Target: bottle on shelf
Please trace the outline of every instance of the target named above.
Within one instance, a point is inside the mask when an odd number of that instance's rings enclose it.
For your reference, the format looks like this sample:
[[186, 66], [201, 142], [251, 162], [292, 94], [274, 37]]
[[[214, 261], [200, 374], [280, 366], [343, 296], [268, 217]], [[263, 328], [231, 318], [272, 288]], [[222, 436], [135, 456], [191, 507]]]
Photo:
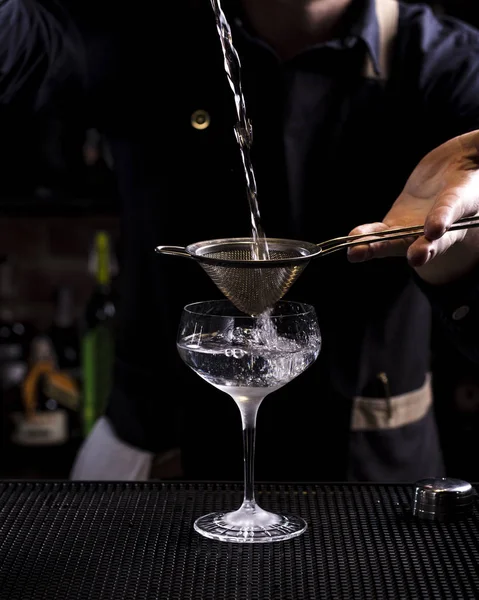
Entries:
[[90, 270], [94, 275], [95, 280], [94, 287], [86, 306], [81, 344], [82, 382], [82, 409], [83, 435], [87, 436], [97, 420], [104, 412], [111, 388], [115, 345], [115, 325], [116, 303], [115, 296], [112, 286], [112, 271], [115, 264], [113, 259], [110, 235], [106, 232], [100, 231], [95, 234], [93, 249], [90, 262]]
[[14, 468], [12, 476], [42, 478], [46, 477], [67, 478], [81, 439], [79, 361], [79, 338], [72, 310], [72, 297], [69, 289], [61, 287], [57, 294], [52, 324], [46, 331], [30, 336], [24, 345], [21, 375], [18, 368], [17, 389], [8, 396], [8, 455]]
[[60, 285], [55, 293], [55, 306], [54, 313], [51, 325], [48, 330], [47, 334], [51, 340], [56, 354], [58, 369], [67, 371], [75, 377], [79, 379], [81, 374], [80, 351], [80, 329], [78, 321], [75, 314], [75, 307], [73, 291], [68, 285]]
[[40, 478], [48, 477], [63, 478], [67, 477], [76, 451], [72, 434], [80, 400], [80, 390], [76, 381], [67, 373], [59, 370], [52, 341], [46, 334], [39, 334], [31, 341], [28, 371], [23, 381], [20, 400], [11, 414], [13, 425], [12, 439], [20, 476]]
[[[76, 392], [82, 388], [82, 380], [80, 350], [80, 325], [75, 313], [74, 295], [70, 286], [63, 284], [58, 287], [55, 293], [55, 307], [52, 322], [46, 333], [51, 342], [55, 355], [55, 361], [58, 372], [54, 380], [58, 385], [51, 390], [59, 404], [68, 410], [69, 432], [69, 442], [71, 446], [79, 445], [82, 439], [81, 408], [80, 394]], [[75, 393], [61, 393], [60, 376], [74, 385], [67, 385], [68, 389], [74, 389]]]
[[28, 369], [28, 356], [29, 346], [33, 332], [33, 327], [25, 321], [18, 319], [15, 310], [17, 303], [13, 281], [13, 274], [12, 263], [8, 256], [0, 256], [0, 399], [2, 408], [1, 447], [5, 459], [0, 462], [0, 476], [15, 476], [15, 463], [12, 453], [12, 438], [13, 430], [12, 413], [21, 401], [21, 388]]
[[15, 309], [18, 303], [13, 282], [13, 266], [11, 261], [8, 256], [0, 256], [0, 365], [13, 363], [19, 360], [24, 363], [28, 352], [28, 348], [33, 332], [33, 327], [28, 323], [18, 318], [15, 313]]

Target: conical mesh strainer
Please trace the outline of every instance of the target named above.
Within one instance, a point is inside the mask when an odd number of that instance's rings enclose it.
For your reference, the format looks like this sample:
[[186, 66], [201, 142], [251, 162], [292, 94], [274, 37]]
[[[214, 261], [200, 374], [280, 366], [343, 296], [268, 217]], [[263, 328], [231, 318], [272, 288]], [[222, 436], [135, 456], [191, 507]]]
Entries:
[[242, 312], [254, 316], [261, 314], [282, 298], [299, 276], [312, 258], [320, 254], [323, 250], [313, 243], [285, 239], [267, 238], [270, 260], [255, 260], [253, 256], [253, 238], [228, 238], [197, 242], [186, 247], [174, 246], [157, 246], [156, 251], [160, 253], [192, 258], [198, 262], [225, 296]]
[[[392, 228], [370, 233], [338, 237], [318, 243], [305, 242], [291, 239], [267, 238], [270, 260], [255, 260], [252, 252], [254, 240], [250, 237], [217, 239], [195, 243], [186, 247], [176, 246], [156, 246], [156, 252], [186, 257], [197, 260], [224, 295], [240, 310], [247, 314], [254, 316], [261, 314], [280, 300], [298, 278], [311, 259], [320, 256], [325, 256], [337, 251], [359, 245], [413, 238], [424, 235], [424, 225], [414, 225], [397, 228]], [[479, 216], [460, 218], [448, 228], [448, 232], [479, 227]]]

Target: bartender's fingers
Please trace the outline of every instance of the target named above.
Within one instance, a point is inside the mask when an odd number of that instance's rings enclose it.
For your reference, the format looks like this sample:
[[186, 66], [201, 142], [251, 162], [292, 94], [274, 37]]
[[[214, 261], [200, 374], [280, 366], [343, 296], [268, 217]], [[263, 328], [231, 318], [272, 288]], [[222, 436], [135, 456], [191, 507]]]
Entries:
[[[410, 265], [414, 267], [423, 266], [437, 256], [444, 254], [451, 246], [464, 238], [465, 230], [442, 233], [439, 239], [430, 240], [423, 235], [419, 236], [410, 236], [396, 240], [382, 241], [359, 245], [348, 249], [348, 258], [352, 263], [362, 262], [376, 258], [395, 257], [402, 256], [406, 257]], [[392, 229], [384, 223], [372, 223], [355, 228], [350, 235], [363, 234], [363, 235]], [[368, 239], [376, 239], [372, 237]]]
[[467, 183], [461, 187], [449, 188], [439, 196], [434, 205], [426, 217], [424, 227], [426, 236], [417, 240], [409, 247], [407, 257], [412, 267], [421, 267], [436, 257], [442, 255], [454, 244], [463, 240], [467, 234], [466, 230], [460, 230], [453, 232], [448, 232], [449, 228], [462, 217], [475, 216], [479, 209], [479, 201], [476, 186], [471, 185], [469, 181], [478, 181], [475, 174], [469, 177]]
[[407, 257], [409, 264], [413, 267], [420, 267], [425, 265], [436, 257], [444, 254], [456, 243], [462, 240], [466, 234], [465, 230], [461, 230], [445, 233], [438, 239], [431, 240], [423, 236], [415, 240], [409, 247], [407, 253]]
[[425, 237], [430, 240], [437, 240], [443, 236], [454, 222], [464, 216], [463, 205], [459, 202], [456, 193], [447, 193], [440, 196], [433, 207], [427, 215], [424, 224]]
[[[376, 258], [380, 258], [396, 256], [406, 256], [409, 247], [417, 238], [413, 236], [410, 237], [387, 241], [375, 241], [371, 243], [350, 247], [347, 252], [349, 261], [354, 263], [367, 261]], [[359, 226], [352, 230], [349, 235], [365, 235], [385, 231], [392, 228], [381, 222], [376, 222]], [[377, 238], [372, 237], [367, 239], [373, 240]]]

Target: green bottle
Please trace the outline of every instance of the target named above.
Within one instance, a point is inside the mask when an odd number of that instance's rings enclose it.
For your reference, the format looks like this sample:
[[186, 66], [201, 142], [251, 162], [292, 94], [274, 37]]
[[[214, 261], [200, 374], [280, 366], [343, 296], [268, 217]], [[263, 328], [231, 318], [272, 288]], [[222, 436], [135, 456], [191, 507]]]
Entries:
[[111, 388], [115, 346], [114, 327], [116, 308], [111, 286], [111, 265], [110, 238], [108, 233], [101, 231], [95, 235], [93, 254], [93, 269], [95, 276], [95, 283], [93, 291], [86, 306], [81, 348], [82, 361], [83, 435], [87, 436], [97, 420], [104, 412]]

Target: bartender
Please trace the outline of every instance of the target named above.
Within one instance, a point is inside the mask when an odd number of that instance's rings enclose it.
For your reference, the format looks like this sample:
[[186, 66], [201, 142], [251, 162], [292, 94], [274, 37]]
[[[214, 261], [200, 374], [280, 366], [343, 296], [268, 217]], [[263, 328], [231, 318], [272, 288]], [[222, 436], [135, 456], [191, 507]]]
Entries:
[[[443, 234], [454, 219], [477, 213], [479, 121], [479, 32], [463, 23], [436, 16], [427, 6], [384, 0], [245, 0], [223, 2], [241, 64], [242, 85], [254, 134], [252, 150], [263, 229], [268, 236], [318, 241], [353, 232], [426, 222], [426, 234], [409, 246], [382, 245], [314, 260], [285, 297], [315, 305], [323, 337], [322, 353], [312, 368], [265, 400], [258, 415], [257, 478], [275, 480], [334, 480], [401, 481], [445, 474], [434, 411], [431, 368], [431, 327], [436, 321], [469, 359], [477, 360], [478, 285], [476, 264], [479, 247], [476, 231]], [[233, 129], [237, 119], [210, 2], [187, 0], [153, 9], [146, 3], [135, 4], [67, 2], [61, 7], [45, 2], [3, 0], [0, 6], [0, 101], [14, 110], [74, 109], [109, 138], [122, 200], [123, 248], [122, 291], [114, 384], [106, 411], [80, 451], [72, 472], [73, 479], [143, 479], [157, 476], [179, 448], [181, 476], [191, 479], [241, 479], [242, 451], [239, 411], [232, 400], [188, 369], [176, 353], [176, 333], [182, 308], [190, 302], [222, 296], [196, 262], [159, 256], [153, 251], [158, 244], [185, 245], [207, 239], [251, 234], [243, 167]]]

